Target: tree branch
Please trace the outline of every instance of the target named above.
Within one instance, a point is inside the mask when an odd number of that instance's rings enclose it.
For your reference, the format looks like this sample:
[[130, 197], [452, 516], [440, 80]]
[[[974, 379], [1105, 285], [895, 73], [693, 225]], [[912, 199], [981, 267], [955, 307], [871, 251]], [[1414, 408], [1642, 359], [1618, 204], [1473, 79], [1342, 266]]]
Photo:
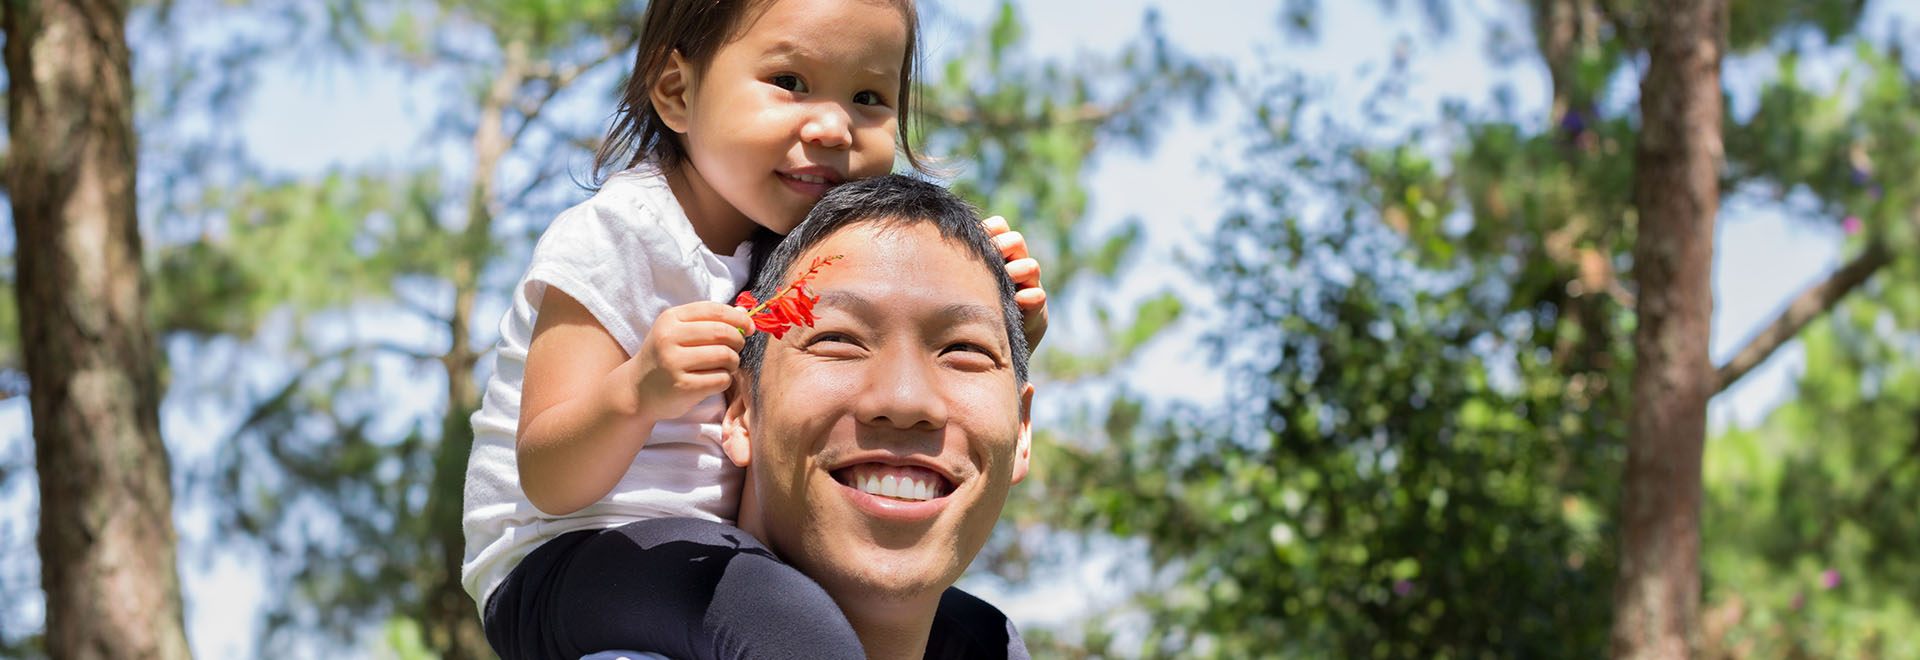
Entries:
[[1109, 107], [1091, 103], [1086, 103], [1059, 109], [1045, 115], [1016, 114], [989, 112], [979, 108], [977, 103], [945, 107], [932, 111], [940, 119], [953, 125], [972, 124], [984, 124], [994, 128], [1027, 130], [1044, 128], [1062, 123], [1083, 123], [1102, 124], [1123, 113], [1131, 106], [1131, 100], [1126, 100]]
[[1719, 393], [1764, 362], [1781, 346], [1794, 337], [1811, 321], [1827, 311], [1892, 260], [1891, 253], [1876, 242], [1824, 280], [1803, 291], [1763, 330], [1755, 336], [1727, 363], [1717, 368], [1715, 394]]
[[542, 96], [530, 104], [521, 108], [522, 120], [508, 140], [508, 145], [517, 145], [528, 128], [533, 125], [551, 100], [559, 93], [570, 86], [581, 75], [628, 51], [635, 44], [635, 37], [624, 40], [610, 40], [606, 48], [588, 61], [556, 67], [550, 62], [541, 62], [532, 66], [527, 78], [547, 81], [548, 85]]
[[392, 342], [375, 342], [368, 347], [374, 350], [390, 353], [417, 361], [426, 362], [439, 360], [440, 356]]

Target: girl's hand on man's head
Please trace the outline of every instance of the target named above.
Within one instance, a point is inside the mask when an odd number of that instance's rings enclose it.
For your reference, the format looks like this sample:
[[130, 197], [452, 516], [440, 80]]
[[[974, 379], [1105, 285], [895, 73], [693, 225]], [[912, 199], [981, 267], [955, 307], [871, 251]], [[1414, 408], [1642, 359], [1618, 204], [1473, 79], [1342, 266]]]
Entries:
[[983, 220], [985, 227], [1006, 260], [1006, 268], [1016, 287], [1015, 300], [1023, 316], [1023, 327], [1030, 350], [1036, 347], [1044, 335], [1048, 324], [1048, 315], [1046, 307], [1046, 293], [1041, 282], [1041, 268], [1039, 262], [1030, 255], [1026, 241], [1021, 233], [1013, 230], [1004, 218], [996, 215]]

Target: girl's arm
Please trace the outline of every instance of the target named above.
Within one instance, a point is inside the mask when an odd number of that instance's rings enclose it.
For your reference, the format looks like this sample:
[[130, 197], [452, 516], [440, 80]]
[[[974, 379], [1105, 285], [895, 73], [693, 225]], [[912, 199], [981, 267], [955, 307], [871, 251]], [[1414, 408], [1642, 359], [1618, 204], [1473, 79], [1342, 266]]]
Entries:
[[619, 481], [658, 422], [681, 416], [706, 397], [725, 391], [737, 367], [744, 334], [752, 325], [744, 311], [720, 303], [698, 302], [666, 309], [651, 327], [639, 351], [631, 357], [583, 305], [556, 288], [549, 288], [541, 303], [526, 362], [517, 443], [517, 461], [521, 486], [531, 503], [550, 515], [567, 515], [603, 498]]

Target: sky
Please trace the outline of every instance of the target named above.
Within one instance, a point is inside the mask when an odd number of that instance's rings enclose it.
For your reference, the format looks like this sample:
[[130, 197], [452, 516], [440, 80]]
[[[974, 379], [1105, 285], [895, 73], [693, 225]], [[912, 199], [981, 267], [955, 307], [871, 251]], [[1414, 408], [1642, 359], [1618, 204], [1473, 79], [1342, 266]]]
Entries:
[[[1415, 107], [1433, 108], [1445, 96], [1483, 104], [1496, 84], [1511, 85], [1521, 112], [1544, 115], [1546, 72], [1531, 61], [1500, 67], [1484, 65], [1479, 18], [1509, 13], [1501, 0], [1471, 0], [1459, 4], [1458, 31], [1435, 48], [1403, 12], [1386, 17], [1374, 2], [1326, 2], [1320, 40], [1301, 44], [1278, 39], [1276, 3], [1193, 0], [1177, 3], [1073, 1], [1021, 2], [1031, 52], [1059, 58], [1113, 51], [1137, 32], [1143, 12], [1157, 4], [1170, 41], [1199, 55], [1227, 59], [1245, 68], [1277, 61], [1329, 86], [1336, 104], [1354, 102], [1360, 92], [1338, 86], [1366, 63], [1383, 61], [1396, 35], [1414, 35]], [[1191, 318], [1147, 349], [1126, 371], [1127, 388], [1155, 400], [1218, 401], [1230, 384], [1222, 375], [1192, 370], [1211, 295], [1177, 260], [1201, 255], [1201, 239], [1224, 211], [1219, 176], [1238, 152], [1232, 136], [1235, 109], [1222, 104], [1211, 118], [1172, 115], [1151, 157], [1122, 152], [1102, 155], [1089, 172], [1090, 214], [1097, 227], [1136, 214], [1146, 222], [1147, 247], [1127, 283], [1164, 282], [1186, 297]], [[317, 68], [284, 56], [267, 62], [244, 106], [241, 132], [252, 158], [283, 172], [316, 173], [330, 168], [409, 164], [408, 150], [427, 123], [437, 87], [389, 71], [336, 66]], [[1734, 200], [1723, 208], [1716, 235], [1714, 279], [1717, 303], [1711, 347], [1718, 363], [1779, 310], [1789, 296], [1834, 269], [1840, 260], [1841, 237], [1826, 224], [1786, 218], [1768, 205]], [[199, 657], [243, 657], [249, 654], [266, 588], [246, 554], [212, 549], [209, 513], [187, 507], [179, 512], [190, 639]], [[973, 577], [964, 585], [999, 603], [1022, 625], [1055, 625], [1088, 608], [1114, 605], [1124, 595], [1104, 575], [1130, 554], [1126, 548], [1090, 558], [1074, 573], [1015, 587]], [[1769, 408], [1791, 394], [1791, 379], [1803, 363], [1796, 343], [1783, 350], [1711, 404], [1712, 425], [1755, 425]], [[234, 413], [175, 398], [163, 405], [163, 427], [178, 464], [205, 461], [235, 422]], [[989, 16], [993, 5], [982, 0], [940, 3], [927, 12], [927, 61], [938, 62]], [[33, 525], [32, 480], [15, 477], [0, 485], [0, 542], [16, 548]], [[24, 397], [0, 402], [0, 458], [13, 465], [31, 465], [31, 444]], [[1768, 64], [1731, 62], [1727, 76], [1736, 112]], [[433, 410], [443, 390], [430, 383], [397, 387], [405, 406]], [[1073, 342], [1072, 319], [1057, 316], [1048, 342]]]

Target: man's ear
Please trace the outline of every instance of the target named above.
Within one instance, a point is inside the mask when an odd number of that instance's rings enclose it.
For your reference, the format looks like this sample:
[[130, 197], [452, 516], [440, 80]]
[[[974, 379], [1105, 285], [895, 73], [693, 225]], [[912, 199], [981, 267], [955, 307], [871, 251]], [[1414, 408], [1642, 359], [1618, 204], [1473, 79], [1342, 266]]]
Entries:
[[1035, 388], [1032, 383], [1026, 383], [1021, 390], [1020, 423], [1011, 483], [1016, 484], [1021, 482], [1026, 476], [1030, 468], [1031, 448], [1031, 407]]
[[749, 395], [746, 388], [740, 384], [740, 376], [736, 373], [734, 384], [728, 391], [728, 406], [721, 421], [720, 444], [726, 456], [738, 467], [747, 467], [751, 460], [751, 451], [749, 439], [750, 413], [747, 406]]
[[649, 91], [650, 97], [654, 111], [664, 124], [677, 133], [686, 134], [688, 124], [688, 99], [693, 89], [695, 72], [677, 49], [670, 52], [668, 60]]

